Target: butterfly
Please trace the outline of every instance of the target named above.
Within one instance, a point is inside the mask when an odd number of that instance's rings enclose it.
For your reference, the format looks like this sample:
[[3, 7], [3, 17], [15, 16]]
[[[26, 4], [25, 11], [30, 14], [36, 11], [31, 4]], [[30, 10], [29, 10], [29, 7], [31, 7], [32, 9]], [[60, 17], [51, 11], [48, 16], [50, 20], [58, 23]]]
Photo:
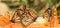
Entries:
[[35, 10], [28, 8], [25, 7], [27, 6], [23, 6], [22, 10], [21, 8], [16, 9], [16, 10], [13, 15], [11, 21], [11, 22], [16, 23], [20, 23], [24, 26], [30, 25], [32, 23], [37, 19], [37, 14]]

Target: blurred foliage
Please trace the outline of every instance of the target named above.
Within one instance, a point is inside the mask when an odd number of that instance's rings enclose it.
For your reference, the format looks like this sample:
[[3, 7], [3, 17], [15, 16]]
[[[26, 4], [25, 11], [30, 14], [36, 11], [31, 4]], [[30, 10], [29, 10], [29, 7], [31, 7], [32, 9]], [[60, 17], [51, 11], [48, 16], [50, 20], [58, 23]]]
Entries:
[[[32, 8], [36, 10], [37, 12], [41, 12], [39, 11], [44, 7], [48, 6], [48, 8], [52, 8], [53, 5], [56, 5], [58, 9], [58, 13], [60, 14], [60, 0], [35, 0], [37, 1], [33, 0], [4, 0], [6, 1], [2, 0], [2, 2], [4, 2], [8, 4], [8, 6], [12, 7], [10, 8], [14, 7], [17, 7], [21, 5], [26, 5], [30, 8]], [[38, 5], [35, 5], [36, 4]]]
[[60, 6], [56, 9], [58, 9], [58, 15], [60, 15]]
[[0, 0], [5, 3], [10, 7], [15, 7], [20, 5], [20, 0]]

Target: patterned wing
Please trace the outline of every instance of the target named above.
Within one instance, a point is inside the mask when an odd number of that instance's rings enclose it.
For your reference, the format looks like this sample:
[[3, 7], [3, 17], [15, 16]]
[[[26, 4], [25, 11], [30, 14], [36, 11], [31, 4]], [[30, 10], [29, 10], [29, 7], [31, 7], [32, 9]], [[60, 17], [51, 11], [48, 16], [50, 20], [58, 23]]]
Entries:
[[26, 8], [27, 9], [17, 9], [14, 14], [12, 18], [12, 22], [19, 23], [20, 23], [25, 26], [29, 25], [30, 24], [36, 20], [37, 16], [37, 14], [35, 10], [30, 9]]

